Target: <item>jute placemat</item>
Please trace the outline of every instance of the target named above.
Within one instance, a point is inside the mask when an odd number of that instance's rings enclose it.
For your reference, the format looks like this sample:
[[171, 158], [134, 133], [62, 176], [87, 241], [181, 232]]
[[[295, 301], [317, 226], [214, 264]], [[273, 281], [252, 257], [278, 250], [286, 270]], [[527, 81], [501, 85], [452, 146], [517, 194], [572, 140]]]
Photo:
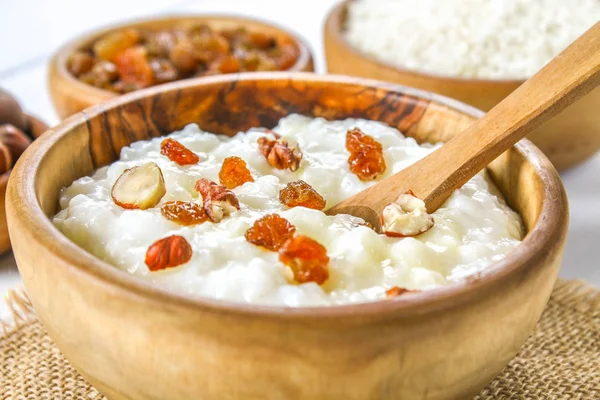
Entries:
[[[500, 375], [477, 396], [475, 400], [523, 399], [528, 400], [600, 400], [600, 293], [580, 281], [558, 282], [550, 301], [535, 331], [518, 354]], [[62, 356], [35, 317], [31, 305], [22, 291], [13, 291], [6, 297], [13, 314], [13, 321], [9, 324], [1, 324], [0, 341], [0, 399], [5, 400], [71, 399], [104, 400], [103, 396], [84, 380]]]

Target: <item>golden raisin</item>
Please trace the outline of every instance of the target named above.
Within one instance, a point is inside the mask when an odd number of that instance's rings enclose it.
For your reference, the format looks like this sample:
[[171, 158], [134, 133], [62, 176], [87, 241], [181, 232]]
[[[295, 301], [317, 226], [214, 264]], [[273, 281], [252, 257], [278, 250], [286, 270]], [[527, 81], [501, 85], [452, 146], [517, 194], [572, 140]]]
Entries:
[[193, 202], [179, 201], [171, 201], [164, 203], [161, 207], [161, 214], [167, 219], [181, 225], [188, 226], [202, 223], [208, 220], [208, 218], [201, 204]]
[[194, 153], [179, 142], [171, 138], [167, 138], [161, 142], [161, 154], [165, 155], [172, 161], [180, 165], [186, 165], [198, 163], [199, 157]]
[[281, 139], [272, 140], [266, 137], [260, 137], [257, 141], [259, 150], [265, 157], [271, 166], [277, 169], [288, 169], [293, 172], [298, 169], [303, 156], [298, 145], [296, 148], [290, 148], [288, 144], [285, 140]]
[[286, 187], [280, 191], [279, 198], [281, 203], [289, 207], [301, 206], [318, 210], [322, 210], [325, 206], [326, 202], [320, 194], [306, 182], [302, 180], [292, 182], [288, 183]]
[[127, 49], [120, 53], [115, 58], [115, 64], [121, 81], [127, 84], [133, 84], [138, 88], [142, 88], [150, 86], [154, 84], [154, 73], [148, 61], [146, 49], [140, 46]]
[[416, 290], [410, 290], [396, 286], [394, 286], [389, 289], [387, 289], [385, 293], [387, 297], [396, 297], [405, 294], [419, 292]]
[[386, 164], [383, 155], [382, 145], [372, 137], [363, 133], [359, 128], [355, 128], [347, 132], [346, 141], [346, 147], [350, 154], [348, 161], [350, 170], [363, 181], [368, 180], [373, 180], [385, 172], [386, 168]]
[[93, 52], [100, 60], [111, 61], [115, 61], [116, 56], [127, 49], [135, 45], [140, 39], [140, 34], [136, 29], [127, 28], [107, 34], [93, 44]]
[[324, 283], [329, 277], [329, 272], [328, 268], [329, 258], [327, 255], [325, 247], [320, 244], [316, 241], [306, 236], [299, 235], [293, 237], [284, 243], [279, 250], [279, 260], [291, 268], [296, 282], [301, 283], [314, 282], [320, 285]]
[[255, 221], [252, 227], [247, 230], [245, 234], [245, 237], [247, 241], [257, 246], [260, 246], [272, 251], [277, 251], [288, 239], [292, 238], [296, 229], [289, 221], [276, 214], [269, 214]]
[[233, 189], [247, 182], [253, 182], [254, 180], [244, 160], [236, 156], [232, 156], [224, 159], [222, 166], [219, 173], [219, 179], [220, 183], [229, 189]]
[[190, 245], [184, 237], [175, 235], [158, 240], [148, 248], [145, 258], [145, 262], [150, 271], [157, 271], [178, 266], [186, 263], [191, 259], [193, 251]]

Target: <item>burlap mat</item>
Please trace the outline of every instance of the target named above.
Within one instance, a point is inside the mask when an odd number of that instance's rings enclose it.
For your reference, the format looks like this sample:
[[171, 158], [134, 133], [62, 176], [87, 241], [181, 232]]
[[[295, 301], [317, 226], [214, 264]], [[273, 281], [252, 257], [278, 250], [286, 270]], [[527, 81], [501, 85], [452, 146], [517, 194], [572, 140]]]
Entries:
[[[600, 293], [581, 282], [558, 282], [550, 301], [535, 331], [516, 357], [497, 378], [478, 395], [475, 400], [524, 399], [529, 400], [596, 400], [600, 399]], [[14, 315], [11, 324], [1, 324], [0, 341], [0, 396], [1, 400], [73, 399], [100, 400], [105, 399], [76, 372], [62, 356], [33, 314], [33, 310], [23, 291], [12, 291], [6, 299]]]

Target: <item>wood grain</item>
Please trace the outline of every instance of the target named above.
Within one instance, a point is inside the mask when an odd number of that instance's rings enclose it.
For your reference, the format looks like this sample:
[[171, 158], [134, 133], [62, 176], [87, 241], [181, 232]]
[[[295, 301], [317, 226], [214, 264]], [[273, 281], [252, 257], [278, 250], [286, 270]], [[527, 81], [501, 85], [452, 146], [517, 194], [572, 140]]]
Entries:
[[175, 27], [190, 28], [198, 24], [205, 24], [216, 30], [243, 27], [253, 31], [263, 32], [275, 37], [280, 41], [295, 44], [299, 51], [299, 56], [296, 63], [288, 70], [292, 72], [299, 71], [314, 72], [313, 58], [309, 47], [299, 38], [285, 29], [276, 25], [249, 18], [217, 15], [187, 15], [185, 16], [174, 16], [136, 21], [113, 26], [99, 30], [76, 39], [61, 48], [52, 56], [49, 66], [48, 82], [50, 93], [54, 107], [61, 118], [65, 118], [90, 106], [100, 103], [118, 96], [119, 94], [83, 83], [77, 79], [68, 71], [67, 64], [69, 57], [77, 50], [86, 49], [99, 38], [112, 31], [129, 27], [134, 28], [160, 30]]
[[441, 137], [448, 138], [470, 126], [482, 114], [471, 108], [431, 94], [384, 83], [343, 77], [280, 73], [214, 77], [179, 82], [120, 97], [69, 118], [31, 146], [14, 169], [7, 195], [11, 239], [21, 274], [40, 321], [68, 360], [96, 387], [112, 399], [182, 400], [281, 399], [470, 399], [508, 363], [531, 332], [550, 295], [562, 256], [568, 218], [567, 201], [559, 176], [546, 158], [527, 141], [522, 141], [493, 162], [488, 170], [511, 206], [521, 213], [529, 234], [520, 246], [491, 268], [468, 279], [437, 290], [372, 303], [323, 308], [292, 308], [243, 305], [167, 292], [94, 258], [60, 233], [48, 219], [55, 214], [60, 187], [113, 161], [123, 145], [138, 139], [163, 134], [195, 121], [203, 128], [230, 135], [257, 123], [272, 127], [278, 118], [292, 111], [328, 118], [362, 117], [379, 120], [408, 131], [420, 141]]
[[543, 123], [600, 85], [600, 23], [597, 23], [558, 56], [471, 126], [451, 139], [439, 149], [405, 169], [330, 208], [327, 213], [333, 215], [340, 213], [352, 214], [371, 223], [376, 229], [380, 229], [383, 209], [401, 194], [411, 192], [424, 201], [429, 212], [437, 210], [455, 190], [459, 188], [507, 149]]
[[[324, 31], [325, 51], [328, 72], [388, 81], [438, 93], [464, 102], [486, 111], [493, 107], [522, 84], [523, 80], [490, 80], [461, 78], [424, 73], [400, 68], [383, 62], [352, 47], [345, 38], [343, 34], [348, 4], [353, 0], [345, 0], [334, 7], [327, 18]], [[565, 169], [580, 163], [596, 153], [600, 148], [600, 116], [595, 110], [600, 109], [600, 88], [597, 88], [579, 101], [542, 125], [528, 136], [548, 157], [558, 169]]]

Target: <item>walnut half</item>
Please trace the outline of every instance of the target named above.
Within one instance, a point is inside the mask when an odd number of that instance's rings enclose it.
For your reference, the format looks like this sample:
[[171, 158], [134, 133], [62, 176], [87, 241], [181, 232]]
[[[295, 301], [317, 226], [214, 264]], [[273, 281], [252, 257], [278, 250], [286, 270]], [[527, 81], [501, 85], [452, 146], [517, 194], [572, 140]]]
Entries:
[[283, 139], [272, 140], [267, 137], [260, 137], [257, 141], [259, 147], [259, 151], [264, 155], [268, 163], [273, 167], [281, 170], [288, 169], [291, 171], [296, 171], [299, 167], [303, 155], [299, 147], [290, 148], [287, 142]]
[[217, 223], [221, 221], [226, 216], [240, 209], [239, 202], [235, 194], [224, 186], [207, 179], [202, 178], [196, 182], [195, 187], [202, 197], [203, 201], [203, 208], [206, 214], [211, 221]]

